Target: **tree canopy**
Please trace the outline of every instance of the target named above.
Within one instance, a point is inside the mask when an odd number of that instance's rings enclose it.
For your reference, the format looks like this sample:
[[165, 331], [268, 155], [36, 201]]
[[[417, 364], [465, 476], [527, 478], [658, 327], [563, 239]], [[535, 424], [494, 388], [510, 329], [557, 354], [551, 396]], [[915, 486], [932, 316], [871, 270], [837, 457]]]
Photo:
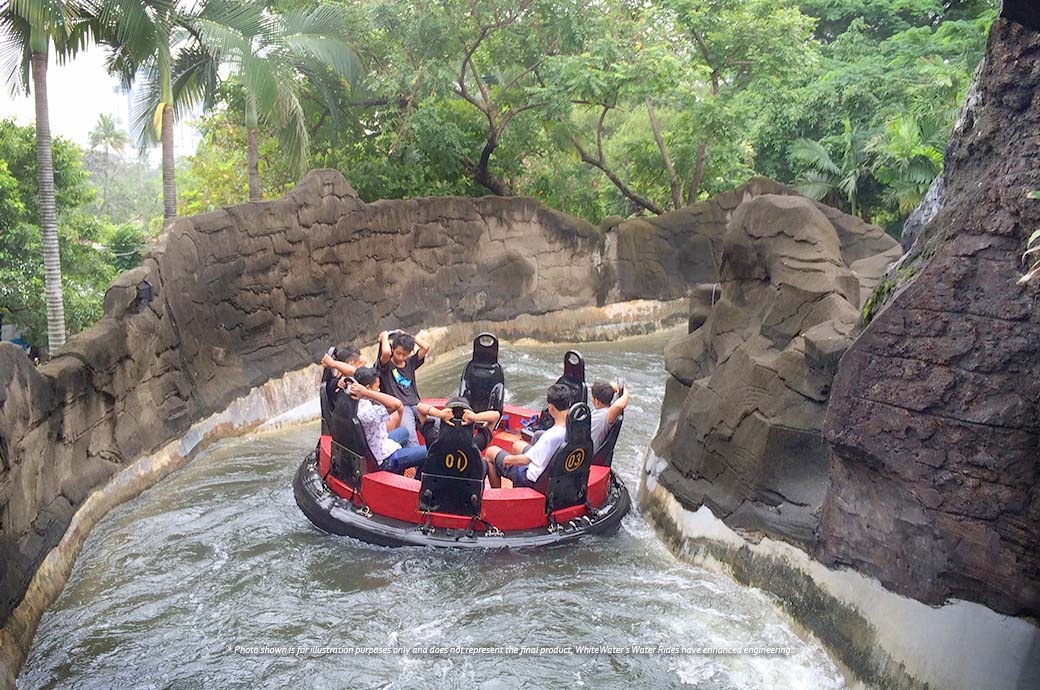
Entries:
[[[333, 95], [315, 86], [304, 98], [312, 150], [310, 164], [339, 168], [367, 199], [447, 194], [528, 194], [595, 222], [608, 215], [664, 211], [728, 189], [759, 173], [788, 183], [804, 183], [815, 168], [791, 151], [798, 140], [813, 141], [831, 160], [860, 160], [853, 198], [832, 184], [826, 200], [863, 216], [895, 229], [941, 167], [939, 153], [984, 47], [986, 29], [995, 14], [996, 1], [886, 0], [661, 0], [651, 3], [628, 0], [505, 1], [501, 0], [362, 0], [344, 5], [364, 68], [362, 84]], [[850, 130], [858, 150], [845, 152]], [[286, 10], [301, 4], [285, 0], [278, 7]]]
[[[116, 14], [131, 0], [93, 0], [86, 5], [108, 9], [95, 37], [110, 46], [111, 68], [124, 77], [147, 76], [138, 125], [155, 124], [158, 103], [203, 103], [202, 142], [195, 154], [176, 162], [177, 212], [189, 215], [244, 201], [251, 196], [280, 197], [297, 181], [301, 164], [339, 169], [366, 200], [442, 195], [529, 195], [595, 223], [609, 216], [662, 213], [735, 187], [756, 174], [767, 175], [895, 232], [942, 169], [943, 148], [983, 50], [998, 0], [370, 0], [325, 0], [317, 11], [312, 0], [209, 0], [205, 3], [149, 0], [143, 14]], [[157, 230], [159, 178], [144, 159], [125, 154], [113, 122], [102, 120], [89, 153], [61, 141], [54, 144], [56, 203], [61, 221], [62, 252], [90, 247], [108, 268], [97, 268], [98, 281], [137, 260], [143, 237]], [[25, 295], [15, 301], [9, 286], [0, 307], [26, 315], [36, 306], [34, 268], [17, 257], [39, 223], [32, 153], [24, 132], [6, 122], [0, 129], [0, 265], [24, 277]], [[158, 48], [130, 29], [163, 24]], [[335, 27], [325, 30], [312, 17], [335, 17]], [[38, 322], [26, 316], [19, 323], [35, 334]], [[86, 30], [68, 38], [81, 44], [89, 38]], [[21, 61], [4, 66], [16, 78]]]

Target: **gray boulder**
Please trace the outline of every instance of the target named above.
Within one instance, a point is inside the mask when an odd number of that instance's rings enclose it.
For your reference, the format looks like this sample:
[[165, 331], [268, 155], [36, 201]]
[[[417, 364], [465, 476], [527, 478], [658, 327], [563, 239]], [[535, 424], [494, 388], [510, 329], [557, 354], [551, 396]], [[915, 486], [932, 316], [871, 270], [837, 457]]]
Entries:
[[798, 196], [765, 195], [746, 200], [734, 212], [723, 241], [719, 288], [708, 305], [706, 288], [696, 294], [699, 313], [708, 312], [696, 331], [669, 344], [665, 352], [666, 368], [685, 389], [685, 395], [671, 394], [672, 405], [682, 408], [654, 442], [655, 451], [670, 462], [660, 481], [688, 507], [706, 505], [732, 527], [804, 544], [811, 543], [828, 482], [828, 448], [820, 432], [832, 378], [859, 316], [860, 281], [845, 263], [837, 229], [811, 200]]

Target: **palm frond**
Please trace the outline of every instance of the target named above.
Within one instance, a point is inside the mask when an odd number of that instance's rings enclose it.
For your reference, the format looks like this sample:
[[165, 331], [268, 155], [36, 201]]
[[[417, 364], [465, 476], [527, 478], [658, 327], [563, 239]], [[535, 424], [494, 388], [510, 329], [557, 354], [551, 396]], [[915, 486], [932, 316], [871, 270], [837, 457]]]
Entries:
[[804, 179], [793, 186], [804, 195], [817, 200], [821, 200], [834, 188], [833, 179], [818, 172], [811, 172], [806, 175]]
[[137, 71], [137, 79], [135, 83], [137, 91], [132, 100], [130, 130], [132, 139], [141, 147], [155, 145], [159, 140], [158, 133], [154, 126], [154, 116], [158, 106], [162, 102], [160, 76], [154, 60], [148, 60]]
[[857, 169], [848, 172], [838, 183], [837, 187], [851, 202], [855, 200], [859, 190], [859, 186], [861, 175], [861, 171]]
[[242, 61], [240, 76], [247, 94], [254, 98], [261, 115], [274, 112], [277, 108], [282, 91], [292, 90], [292, 76], [284, 69], [279, 69], [279, 65], [268, 60], [251, 55], [247, 55]]
[[215, 56], [197, 44], [191, 44], [181, 49], [174, 59], [172, 69], [172, 86], [173, 102], [176, 117], [180, 118], [199, 105], [212, 107], [219, 80], [218, 74], [219, 62]]
[[77, 2], [66, 0], [9, 0], [5, 10], [25, 19], [29, 25], [45, 32], [51, 36], [62, 31], [67, 27], [75, 23], [77, 14], [81, 8], [81, 4]]
[[173, 24], [173, 14], [176, 8], [175, 0], [148, 0], [144, 2], [137, 0], [89, 0], [92, 13], [98, 18], [100, 42], [121, 53], [126, 65], [142, 65], [162, 40], [168, 43]]
[[304, 110], [296, 93], [291, 90], [282, 90], [278, 111], [280, 122], [276, 129], [276, 134], [285, 151], [286, 156], [297, 174], [301, 174], [307, 169], [309, 142], [309, 135], [306, 128], [306, 118]]
[[360, 63], [354, 50], [337, 39], [325, 37], [295, 35], [286, 38], [285, 43], [288, 48], [300, 55], [308, 56], [328, 66], [336, 74], [345, 80], [355, 84], [359, 80], [360, 71]]
[[30, 67], [31, 55], [29, 45], [30, 26], [25, 18], [5, 10], [0, 15], [0, 73], [12, 96], [29, 93], [30, 81]]
[[294, 10], [280, 17], [280, 27], [270, 35], [298, 55], [309, 55], [333, 70], [336, 75], [349, 83], [352, 90], [357, 89], [362, 73], [361, 59], [353, 45], [356, 39], [351, 33], [349, 17], [344, 7], [333, 5], [321, 5], [310, 10]]
[[351, 110], [342, 107], [343, 91], [342, 83], [338, 80], [331, 78], [326, 70], [319, 68], [315, 69], [308, 66], [301, 66], [301, 72], [308, 83], [316, 91], [328, 114], [331, 122], [332, 138], [336, 140], [336, 133], [345, 129], [344, 115], [351, 114]]
[[194, 29], [201, 40], [200, 44], [205, 46], [206, 51], [218, 58], [228, 62], [237, 63], [252, 53], [252, 46], [249, 37], [230, 27], [212, 19], [197, 18], [190, 21], [190, 26]]
[[264, 27], [269, 20], [262, 3], [250, 1], [234, 0], [208, 0], [191, 19], [221, 26], [241, 36], [248, 37], [258, 36], [263, 33]]
[[800, 138], [791, 144], [788, 155], [792, 159], [805, 164], [814, 169], [834, 175], [840, 175], [840, 169], [833, 161], [825, 148], [818, 142], [804, 138]]
[[326, 36], [349, 40], [349, 24], [348, 17], [343, 8], [334, 5], [326, 4], [310, 9], [298, 9], [287, 12], [280, 17], [281, 33], [288, 35], [307, 35]]

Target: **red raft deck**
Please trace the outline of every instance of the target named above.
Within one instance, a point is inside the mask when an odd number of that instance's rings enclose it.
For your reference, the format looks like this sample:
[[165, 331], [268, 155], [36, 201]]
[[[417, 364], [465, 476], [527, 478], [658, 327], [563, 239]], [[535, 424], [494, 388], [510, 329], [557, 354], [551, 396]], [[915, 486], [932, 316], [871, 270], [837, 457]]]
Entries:
[[[419, 511], [420, 480], [384, 471], [367, 472], [362, 476], [359, 492], [330, 474], [332, 438], [324, 434], [316, 451], [311, 453], [301, 466], [294, 482], [297, 503], [312, 522], [327, 532], [355, 537], [364, 541], [386, 546], [423, 545], [479, 548], [537, 546], [572, 541], [586, 534], [606, 534], [615, 531], [630, 508], [630, 498], [624, 486], [608, 466], [594, 465], [590, 468], [587, 498], [592, 511], [588, 511], [585, 505], [576, 505], [546, 513], [546, 496], [534, 488], [491, 488], [485, 484], [479, 518], [474, 522], [469, 516]], [[508, 450], [520, 436], [521, 422], [537, 415], [536, 411], [505, 405], [502, 424], [494, 433], [490, 445]], [[423, 400], [434, 405], [442, 404], [444, 400]]]

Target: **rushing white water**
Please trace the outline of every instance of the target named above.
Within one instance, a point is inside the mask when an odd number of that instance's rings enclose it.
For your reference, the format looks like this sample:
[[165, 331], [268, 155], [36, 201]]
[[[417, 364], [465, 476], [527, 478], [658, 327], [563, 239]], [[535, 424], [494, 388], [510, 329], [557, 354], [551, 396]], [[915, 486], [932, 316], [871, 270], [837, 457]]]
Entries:
[[[544, 688], [562, 686], [606, 688], [825, 689], [844, 687], [844, 680], [817, 643], [799, 638], [764, 593], [674, 559], [637, 512], [627, 516], [619, 534], [554, 549], [472, 553], [413, 548], [387, 549], [321, 533], [296, 509], [290, 484], [296, 466], [315, 443], [317, 424], [221, 442], [185, 468], [112, 513], [91, 534], [61, 597], [43, 618], [18, 688]], [[626, 378], [633, 395], [613, 464], [634, 495], [643, 452], [657, 425], [665, 378], [660, 352], [667, 337], [659, 335], [600, 345], [582, 345], [589, 380]], [[503, 344], [501, 355], [511, 402], [537, 407], [560, 371], [564, 346]], [[438, 356], [418, 372], [419, 391], [426, 397], [451, 393], [468, 352]], [[783, 654], [744, 653], [744, 649], [787, 648]], [[495, 648], [491, 654], [453, 648]]]

